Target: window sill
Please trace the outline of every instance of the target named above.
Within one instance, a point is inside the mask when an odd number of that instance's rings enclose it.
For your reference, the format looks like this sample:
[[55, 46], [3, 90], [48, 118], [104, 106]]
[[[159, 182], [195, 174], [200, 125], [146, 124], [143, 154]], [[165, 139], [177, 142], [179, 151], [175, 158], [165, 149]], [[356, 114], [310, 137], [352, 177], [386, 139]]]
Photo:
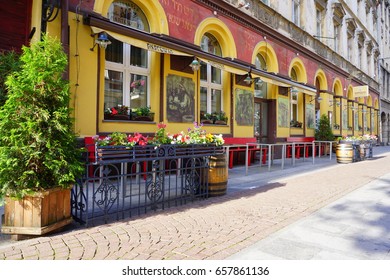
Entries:
[[143, 121], [129, 120], [113, 119], [104, 119], [103, 122], [107, 122], [110, 123], [114, 122], [125, 123], [134, 123], [151, 124], [156, 124], [156, 122], [152, 121]]

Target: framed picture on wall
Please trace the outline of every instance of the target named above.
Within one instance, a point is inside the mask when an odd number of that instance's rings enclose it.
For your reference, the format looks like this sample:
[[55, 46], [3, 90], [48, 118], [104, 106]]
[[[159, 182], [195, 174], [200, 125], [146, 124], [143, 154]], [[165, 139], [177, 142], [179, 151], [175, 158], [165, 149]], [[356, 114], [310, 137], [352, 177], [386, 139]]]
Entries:
[[289, 100], [288, 98], [280, 97], [278, 99], [278, 126], [281, 127], [289, 127]]
[[306, 124], [307, 128], [315, 129], [315, 105], [313, 104], [307, 103], [306, 106]]
[[344, 110], [342, 113], [342, 129], [345, 130], [348, 128], [348, 114], [347, 110]]
[[195, 102], [194, 100], [195, 84], [192, 79], [176, 75], [167, 75], [167, 118], [169, 122], [180, 122], [178, 123], [187, 122], [193, 123], [195, 119], [194, 111], [195, 113]]
[[238, 125], [243, 125], [243, 126], [247, 125], [249, 126], [253, 125], [254, 119], [254, 100], [252, 91], [248, 90], [238, 89], [236, 89], [235, 100], [235, 119]]

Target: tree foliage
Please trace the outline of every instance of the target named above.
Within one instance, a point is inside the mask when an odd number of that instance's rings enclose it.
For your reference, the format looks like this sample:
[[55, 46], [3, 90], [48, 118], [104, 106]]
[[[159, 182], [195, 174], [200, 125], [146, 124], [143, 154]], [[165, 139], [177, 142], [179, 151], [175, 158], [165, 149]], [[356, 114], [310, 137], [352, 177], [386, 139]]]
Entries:
[[28, 47], [23, 47], [23, 52], [20, 59], [22, 63], [21, 70], [14, 72], [8, 76], [6, 83], [8, 90], [8, 99], [0, 110], [0, 197], [6, 195], [19, 198], [37, 191], [58, 187], [68, 188], [83, 171], [83, 166], [80, 160], [80, 152], [76, 145], [76, 137], [73, 131], [73, 123], [70, 113], [69, 103], [70, 99], [69, 83], [61, 77], [67, 65], [67, 58], [60, 43], [57, 39], [44, 35], [42, 41], [37, 42]]
[[19, 56], [16, 52], [12, 51], [2, 51], [4, 52], [0, 52], [0, 107], [3, 106], [7, 98], [7, 91], [8, 93], [5, 83], [6, 77], [12, 73], [12, 72], [19, 71], [20, 67], [20, 63]]
[[333, 131], [332, 130], [328, 116], [327, 117], [324, 113], [323, 115], [321, 115], [318, 126], [316, 129], [315, 134], [315, 138], [316, 140], [325, 141], [333, 141], [334, 139]]

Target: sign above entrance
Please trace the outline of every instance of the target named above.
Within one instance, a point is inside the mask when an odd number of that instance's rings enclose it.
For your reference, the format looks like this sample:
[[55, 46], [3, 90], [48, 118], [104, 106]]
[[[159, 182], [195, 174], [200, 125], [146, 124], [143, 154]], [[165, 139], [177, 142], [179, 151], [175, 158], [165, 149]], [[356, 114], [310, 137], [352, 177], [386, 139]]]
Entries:
[[109, 34], [109, 35], [117, 40], [137, 47], [151, 51], [162, 53], [170, 54], [172, 55], [191, 56], [190, 54], [184, 53], [167, 47], [156, 44], [155, 44], [134, 38], [120, 34], [107, 30], [102, 29], [97, 27], [91, 26], [91, 28], [94, 34], [96, 34], [101, 32], [105, 32]]
[[369, 96], [368, 95], [369, 90], [368, 85], [364, 85], [366, 86], [361, 86], [353, 87], [353, 94], [354, 98], [363, 97]]

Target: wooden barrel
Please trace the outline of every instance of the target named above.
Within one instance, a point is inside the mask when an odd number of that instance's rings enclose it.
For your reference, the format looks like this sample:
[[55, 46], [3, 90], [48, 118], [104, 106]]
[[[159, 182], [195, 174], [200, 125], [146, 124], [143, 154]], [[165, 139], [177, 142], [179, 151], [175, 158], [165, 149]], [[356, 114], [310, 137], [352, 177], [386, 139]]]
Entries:
[[228, 178], [228, 170], [226, 162], [226, 157], [224, 153], [219, 155], [211, 156], [209, 164], [210, 166], [208, 174], [208, 190], [209, 196], [218, 196], [226, 194]]
[[336, 148], [336, 154], [337, 162], [340, 163], [351, 163], [353, 162], [354, 154], [354, 150], [352, 144], [338, 144]]

